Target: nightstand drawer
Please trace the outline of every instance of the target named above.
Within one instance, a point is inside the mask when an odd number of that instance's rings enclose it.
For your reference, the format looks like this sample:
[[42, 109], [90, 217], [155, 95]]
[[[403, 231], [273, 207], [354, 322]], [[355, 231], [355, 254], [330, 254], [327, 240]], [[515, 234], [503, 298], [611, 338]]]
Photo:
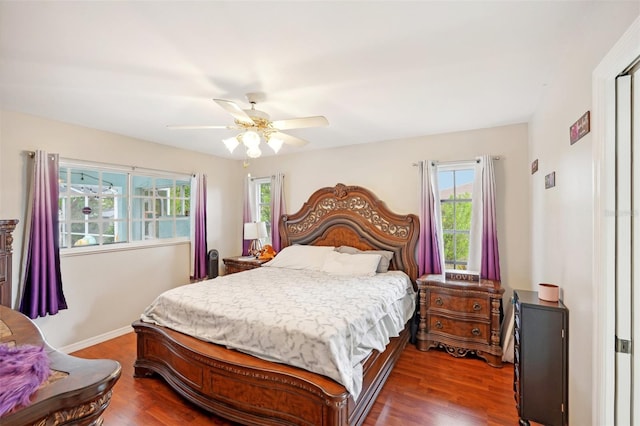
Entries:
[[489, 301], [487, 298], [473, 297], [464, 297], [435, 292], [431, 292], [430, 297], [429, 306], [434, 309], [440, 309], [445, 311], [449, 311], [463, 313], [476, 314], [484, 316], [490, 311]]
[[431, 314], [429, 322], [429, 328], [428, 332], [434, 334], [439, 334], [453, 338], [463, 339], [467, 341], [474, 341], [482, 343], [486, 343], [489, 342], [489, 326], [488, 324], [475, 321], [462, 321], [458, 319], [452, 319], [437, 315]]

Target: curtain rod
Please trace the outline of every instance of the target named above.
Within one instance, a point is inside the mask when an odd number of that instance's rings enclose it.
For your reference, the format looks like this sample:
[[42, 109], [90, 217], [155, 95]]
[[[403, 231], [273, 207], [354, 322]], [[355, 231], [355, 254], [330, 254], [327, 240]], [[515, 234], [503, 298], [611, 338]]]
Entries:
[[[133, 171], [139, 171], [160, 172], [166, 174], [176, 174], [185, 175], [196, 176], [196, 172], [179, 172], [167, 170], [147, 168], [136, 166], [120, 164], [120, 165], [108, 163], [89, 160], [85, 160], [75, 159], [64, 157], [60, 157], [60, 160], [70, 162], [77, 162], [82, 163], [85, 165], [89, 165], [93, 164], [99, 166], [107, 168], [111, 168], [115, 170], [120, 170], [123, 168], [127, 168]], [[32, 159], [35, 155], [35, 151], [23, 151]]]
[[[275, 178], [276, 176], [275, 174], [269, 175], [271, 176], [253, 177], [249, 174], [248, 175], [249, 179], [253, 181], [254, 180], [258, 180], [271, 178]], [[284, 177], [284, 174], [281, 175]]]
[[[439, 161], [432, 161], [432, 164], [436, 165], [441, 165], [452, 164], [468, 162], [474, 161], [479, 164], [480, 160], [481, 159], [476, 158], [475, 160], [471, 160], [467, 159], [463, 160], [459, 160]], [[492, 156], [491, 158], [494, 160], [499, 160], [502, 158], [499, 156]], [[412, 163], [412, 166], [417, 166], [420, 164], [418, 163]]]

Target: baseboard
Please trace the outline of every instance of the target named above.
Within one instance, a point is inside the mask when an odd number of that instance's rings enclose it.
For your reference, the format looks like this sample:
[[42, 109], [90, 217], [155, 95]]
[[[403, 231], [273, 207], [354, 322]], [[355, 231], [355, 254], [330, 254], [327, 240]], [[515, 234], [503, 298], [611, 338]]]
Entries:
[[126, 326], [85, 340], [57, 349], [61, 352], [68, 354], [103, 342], [120, 336], [129, 333], [133, 331], [132, 326]]

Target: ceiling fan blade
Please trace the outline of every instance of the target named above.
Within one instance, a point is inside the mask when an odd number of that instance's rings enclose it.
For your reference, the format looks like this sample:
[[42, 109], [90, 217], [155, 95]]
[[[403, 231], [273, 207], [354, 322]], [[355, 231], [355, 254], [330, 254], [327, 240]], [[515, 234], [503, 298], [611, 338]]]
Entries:
[[299, 147], [303, 146], [309, 143], [308, 141], [299, 138], [285, 133], [279, 132], [275, 132], [270, 135], [272, 136], [280, 139], [286, 144]]
[[237, 120], [242, 123], [250, 125], [254, 125], [254, 122], [244, 110], [243, 110], [233, 102], [225, 100], [219, 99], [214, 99], [214, 101], [233, 116]]
[[235, 129], [238, 127], [232, 126], [226, 126], [206, 125], [167, 125], [166, 127], [173, 130], [176, 129]]
[[284, 130], [301, 128], [316, 127], [327, 126], [329, 123], [327, 119], [323, 116], [314, 116], [310, 117], [306, 117], [289, 119], [274, 121], [272, 123], [273, 127], [280, 130]]

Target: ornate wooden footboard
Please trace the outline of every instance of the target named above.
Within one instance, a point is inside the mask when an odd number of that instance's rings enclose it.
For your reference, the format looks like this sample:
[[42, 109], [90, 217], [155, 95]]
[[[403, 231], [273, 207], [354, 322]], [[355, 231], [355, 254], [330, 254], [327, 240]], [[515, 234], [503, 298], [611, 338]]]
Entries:
[[[134, 371], [137, 377], [159, 374], [181, 395], [197, 405], [228, 419], [244, 424], [261, 425], [309, 425], [342, 426], [362, 424], [374, 401], [409, 339], [409, 326], [405, 327], [399, 337], [393, 338], [383, 353], [375, 351], [364, 361], [364, 378], [362, 392], [356, 402], [343, 386], [331, 379], [302, 369], [267, 361], [194, 338], [169, 329], [136, 320], [133, 325], [137, 335], [137, 358]], [[348, 245], [364, 250], [388, 250], [394, 253], [390, 268], [405, 271], [416, 285], [417, 267], [415, 255], [419, 219], [414, 215], [398, 215], [393, 213], [369, 191], [360, 187], [339, 184], [332, 188], [323, 188], [315, 192], [297, 214], [282, 216], [279, 227], [283, 244]]]
[[335, 426], [360, 425], [363, 421], [409, 338], [407, 328], [398, 338], [393, 338], [384, 353], [374, 352], [365, 362], [363, 391], [356, 402], [343, 386], [326, 377], [287, 365], [274, 363], [203, 341], [169, 329], [138, 321], [132, 325], [138, 334], [138, 358], [135, 364], [135, 373], [137, 377], [158, 373], [180, 394], [195, 404], [231, 420], [246, 424], [273, 425], [315, 425]]

